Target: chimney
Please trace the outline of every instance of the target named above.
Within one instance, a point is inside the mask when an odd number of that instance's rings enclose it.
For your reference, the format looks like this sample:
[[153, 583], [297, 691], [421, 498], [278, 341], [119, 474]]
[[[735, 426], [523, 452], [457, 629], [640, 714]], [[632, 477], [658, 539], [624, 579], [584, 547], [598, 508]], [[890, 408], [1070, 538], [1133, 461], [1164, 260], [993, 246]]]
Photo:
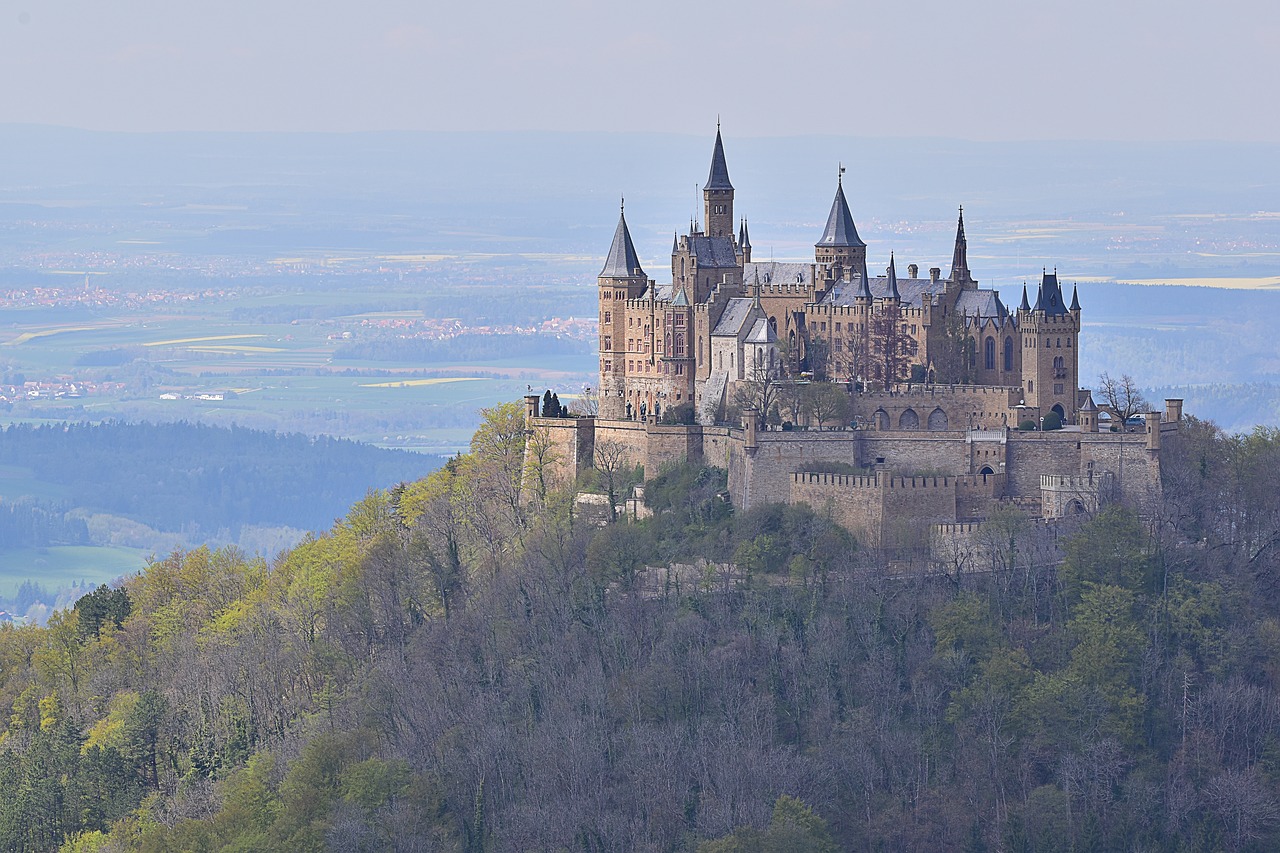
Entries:
[[937, 283], [940, 277], [941, 268], [930, 268], [929, 272], [930, 276], [930, 283]]
[[908, 274], [909, 278], [913, 279], [917, 278], [919, 266], [913, 263], [908, 265]]

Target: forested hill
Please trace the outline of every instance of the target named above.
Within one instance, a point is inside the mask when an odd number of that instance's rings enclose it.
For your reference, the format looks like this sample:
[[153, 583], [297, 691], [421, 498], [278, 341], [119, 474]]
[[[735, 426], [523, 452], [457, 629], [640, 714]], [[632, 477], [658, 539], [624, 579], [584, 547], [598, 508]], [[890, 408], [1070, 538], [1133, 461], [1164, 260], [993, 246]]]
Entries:
[[386, 450], [347, 440], [278, 434], [238, 427], [224, 428], [185, 423], [109, 423], [45, 426], [12, 425], [0, 432], [0, 465], [29, 474], [28, 481], [58, 495], [58, 506], [123, 516], [157, 530], [179, 532], [196, 542], [217, 537], [233, 541], [242, 525], [282, 526], [304, 530], [325, 530], [369, 490], [420, 478], [439, 466], [440, 459], [409, 452]]
[[[1192, 418], [1165, 455], [1165, 506], [1151, 524], [1116, 505], [1087, 520], [1060, 567], [1027, 562], [1027, 519], [1012, 508], [995, 518], [991, 565], [963, 574], [937, 573], [907, 559], [888, 573], [819, 512], [770, 504], [736, 516], [720, 498], [725, 472], [685, 467], [662, 472], [645, 486], [654, 518], [594, 525], [573, 511], [569, 491], [535, 476], [548, 448], [526, 444], [518, 405], [488, 412], [471, 450], [421, 481], [361, 500], [339, 524], [268, 565], [231, 550], [176, 553], [115, 589], [103, 587], [42, 627], [0, 628], [0, 849], [18, 851], [362, 850], [731, 853], [750, 851], [1276, 850], [1280, 843], [1280, 430], [1230, 437]], [[620, 490], [625, 471], [579, 485]]]

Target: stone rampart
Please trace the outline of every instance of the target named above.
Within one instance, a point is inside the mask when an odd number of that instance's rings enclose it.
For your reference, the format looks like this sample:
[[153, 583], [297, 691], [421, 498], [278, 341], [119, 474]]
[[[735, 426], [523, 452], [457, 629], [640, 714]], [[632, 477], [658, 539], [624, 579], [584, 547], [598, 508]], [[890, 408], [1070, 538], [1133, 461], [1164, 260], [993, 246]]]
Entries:
[[861, 424], [880, 431], [991, 429], [1016, 426], [1016, 407], [1020, 399], [1020, 389], [1005, 386], [939, 385], [896, 385], [888, 390], [863, 392], [852, 396], [854, 414]]

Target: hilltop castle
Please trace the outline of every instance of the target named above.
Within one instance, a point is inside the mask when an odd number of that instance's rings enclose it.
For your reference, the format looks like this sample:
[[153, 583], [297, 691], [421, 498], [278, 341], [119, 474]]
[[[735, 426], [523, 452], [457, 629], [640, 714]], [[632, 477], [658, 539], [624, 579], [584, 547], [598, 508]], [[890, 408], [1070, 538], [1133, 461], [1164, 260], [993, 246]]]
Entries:
[[572, 421], [538, 418], [536, 397], [529, 400], [530, 429], [544, 431], [565, 474], [593, 464], [597, 448], [607, 445], [652, 473], [666, 461], [693, 460], [728, 468], [731, 500], [743, 509], [763, 500], [801, 501], [826, 508], [870, 546], [892, 548], [931, 526], [969, 531], [999, 502], [1013, 502], [1044, 519], [1089, 512], [1107, 500], [1123, 499], [1148, 509], [1159, 492], [1158, 460], [1162, 433], [1176, 431], [1182, 401], [1168, 400], [1165, 416], [1146, 414], [1140, 440], [1124, 426], [1099, 431], [1108, 414], [1077, 381], [1082, 309], [1074, 289], [1069, 306], [1055, 272], [1044, 271], [1032, 302], [1025, 286], [1019, 308], [1010, 311], [995, 290], [980, 288], [970, 270], [962, 209], [959, 216], [948, 276], [935, 266], [922, 278], [912, 263], [901, 278], [891, 253], [883, 275], [869, 275], [866, 243], [860, 238], [840, 178], [811, 263], [753, 262], [746, 219], [735, 220], [735, 194], [718, 128], [703, 197], [705, 219], [672, 241], [670, 284], [650, 280], [641, 265], [622, 211], [598, 282], [600, 342], [599, 415]]

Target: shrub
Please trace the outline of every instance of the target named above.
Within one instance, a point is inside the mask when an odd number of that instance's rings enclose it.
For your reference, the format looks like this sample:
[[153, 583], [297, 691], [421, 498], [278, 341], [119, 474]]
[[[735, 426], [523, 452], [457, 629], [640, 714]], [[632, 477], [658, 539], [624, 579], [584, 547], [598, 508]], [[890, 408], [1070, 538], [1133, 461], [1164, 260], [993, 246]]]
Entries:
[[1024, 420], [1019, 424], [1018, 429], [1021, 431], [1032, 431], [1036, 430], [1036, 425], [1034, 421], [1028, 418]]

